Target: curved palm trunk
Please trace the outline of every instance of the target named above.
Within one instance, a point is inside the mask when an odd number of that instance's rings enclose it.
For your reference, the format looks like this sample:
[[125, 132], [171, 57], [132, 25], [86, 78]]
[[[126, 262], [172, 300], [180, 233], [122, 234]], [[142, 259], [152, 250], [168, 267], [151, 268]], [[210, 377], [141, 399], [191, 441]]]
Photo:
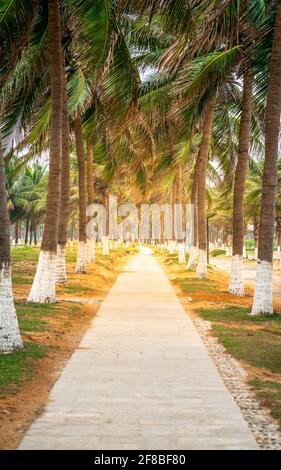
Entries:
[[87, 261], [87, 242], [86, 227], [87, 223], [86, 216], [86, 203], [87, 205], [86, 196], [86, 175], [85, 160], [83, 142], [83, 136], [81, 118], [77, 117], [74, 122], [75, 137], [76, 143], [76, 149], [78, 165], [78, 173], [79, 195], [79, 237], [77, 258], [76, 267], [76, 273], [86, 273]]
[[195, 270], [197, 265], [198, 255], [198, 245], [197, 247], [198, 239], [198, 222], [197, 199], [197, 183], [198, 173], [199, 159], [199, 155], [197, 155], [196, 160], [193, 179], [192, 185], [191, 196], [191, 203], [193, 207], [193, 243], [190, 252], [189, 261], [188, 259], [187, 268], [189, 270]]
[[67, 281], [66, 268], [66, 250], [68, 226], [70, 211], [70, 163], [69, 120], [67, 100], [66, 80], [65, 73], [63, 73], [63, 99], [62, 122], [62, 153], [61, 176], [61, 193], [59, 217], [58, 234], [57, 257], [57, 282], [64, 283]]
[[206, 107], [204, 120], [202, 134], [202, 138], [198, 158], [199, 159], [198, 164], [197, 190], [198, 212], [198, 246], [199, 252], [198, 254], [199, 258], [196, 273], [199, 278], [207, 278], [207, 254], [206, 250], [207, 246], [206, 231], [205, 197], [207, 167], [208, 161], [209, 147], [211, 136], [215, 103], [215, 99], [212, 99]]
[[55, 302], [56, 269], [57, 259], [58, 224], [60, 193], [61, 156], [62, 142], [62, 117], [63, 95], [63, 76], [62, 57], [59, 0], [48, 0], [48, 55], [50, 75], [51, 99], [51, 127], [49, 169], [48, 190], [46, 206], [44, 231], [40, 254], [36, 273], [28, 299], [29, 302], [50, 303]]
[[[94, 191], [93, 184], [94, 186], [93, 171], [93, 145], [92, 138], [89, 137], [87, 140], [87, 205], [89, 206], [94, 203]], [[87, 240], [87, 259], [89, 263], [95, 260], [95, 241], [92, 237]]]
[[10, 244], [10, 235], [9, 231], [10, 227], [9, 215], [7, 203], [7, 199], [2, 148], [0, 143], [0, 242], [1, 240], [0, 247], [0, 352], [10, 352], [22, 348], [22, 343], [13, 299], [11, 273]]
[[250, 137], [252, 110], [252, 75], [251, 70], [245, 70], [243, 78], [243, 97], [239, 136], [238, 156], [235, 174], [233, 201], [233, 223], [232, 227], [233, 241], [232, 262], [229, 288], [229, 292], [235, 295], [244, 296], [243, 267], [244, 226], [244, 212], [243, 203], [245, 188], [245, 184], [248, 167], [248, 157]]
[[258, 253], [254, 299], [251, 315], [273, 314], [272, 297], [272, 251], [274, 230], [277, 177], [278, 144], [280, 128], [281, 90], [281, 2], [278, 2], [276, 15], [274, 36], [269, 74], [269, 80], [268, 84], [265, 117], [265, 159], [262, 186], [262, 203], [259, 230]]

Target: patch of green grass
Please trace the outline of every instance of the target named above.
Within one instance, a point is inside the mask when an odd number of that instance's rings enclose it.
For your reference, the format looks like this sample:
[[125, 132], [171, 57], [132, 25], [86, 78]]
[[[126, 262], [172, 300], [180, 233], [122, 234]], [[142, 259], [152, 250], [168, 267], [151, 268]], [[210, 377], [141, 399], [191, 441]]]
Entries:
[[219, 256], [224, 255], [226, 254], [226, 250], [224, 249], [215, 249], [211, 251], [210, 254], [212, 257], [216, 257]]
[[4, 396], [7, 392], [7, 391], [11, 392], [10, 385], [11, 387], [11, 383], [16, 391], [17, 385], [21, 382], [24, 377], [30, 375], [33, 368], [34, 361], [40, 359], [45, 356], [45, 351], [42, 347], [37, 344], [33, 343], [26, 343], [24, 349], [19, 351], [14, 352], [9, 354], [0, 354], [0, 396]]
[[271, 411], [272, 416], [276, 419], [281, 423], [281, 383], [271, 381], [267, 380], [258, 379], [254, 379], [249, 382], [254, 389], [258, 397], [264, 405], [268, 407]]
[[66, 284], [63, 289], [64, 293], [68, 294], [69, 293], [76, 293], [83, 292], [83, 293], [87, 292], [91, 292], [92, 290], [90, 287], [82, 286], [78, 284]]
[[214, 282], [209, 280], [207, 281], [193, 277], [192, 278], [188, 277], [190, 278], [177, 278], [177, 281], [183, 291], [188, 294], [188, 293], [193, 292], [199, 291], [210, 292], [210, 293], [215, 291], [216, 287]]
[[33, 278], [29, 276], [17, 275], [18, 274], [14, 275], [13, 274], [12, 281], [13, 285], [17, 284], [20, 285], [31, 285], [33, 282]]
[[277, 324], [277, 325], [281, 326], [281, 314], [276, 314], [269, 316], [249, 316], [250, 308], [237, 305], [238, 306], [234, 306], [218, 309], [214, 309], [200, 310], [199, 312], [201, 316], [205, 319], [210, 321], [227, 323], [230, 322], [246, 322], [250, 324], [258, 324], [268, 326]]
[[40, 249], [39, 247], [23, 246], [20, 246], [16, 247], [12, 247], [11, 252], [11, 256], [13, 264], [14, 263], [21, 261], [37, 261], [39, 256]]
[[223, 345], [233, 356], [239, 360], [245, 360], [254, 367], [263, 368], [275, 373], [281, 374], [281, 341], [273, 335], [263, 331], [263, 330], [254, 331], [244, 327], [245, 328], [228, 327], [223, 325], [213, 324], [213, 331]]

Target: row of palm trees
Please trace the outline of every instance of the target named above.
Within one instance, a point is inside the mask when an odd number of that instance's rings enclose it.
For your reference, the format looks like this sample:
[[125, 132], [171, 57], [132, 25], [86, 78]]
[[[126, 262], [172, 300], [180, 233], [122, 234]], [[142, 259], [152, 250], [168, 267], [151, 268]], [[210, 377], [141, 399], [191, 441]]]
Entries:
[[261, 212], [259, 220], [257, 279], [252, 314], [272, 314], [272, 248], [274, 231], [281, 102], [281, 77], [279, 72], [281, 57], [281, 4], [279, 0], [220, 1], [124, 0], [117, 1], [63, 0], [5, 0], [0, 7], [1, 72], [0, 77], [1, 154], [0, 167], [0, 239], [0, 305], [5, 314], [1, 317], [0, 350], [9, 351], [21, 346], [11, 288], [8, 209], [4, 165], [12, 153], [26, 153], [27, 159], [48, 151], [49, 166], [43, 237], [35, 278], [28, 298], [30, 302], [55, 302], [56, 281], [66, 282], [65, 254], [70, 213], [70, 152], [75, 151], [77, 158], [79, 198], [79, 239], [76, 272], [86, 272], [87, 261], [93, 259], [93, 250], [86, 238], [87, 211], [86, 206], [94, 201], [93, 188], [96, 183], [93, 171], [93, 161], [102, 161], [102, 195], [107, 199], [109, 189], [140, 201], [144, 194], [151, 200], [180, 202], [183, 196], [194, 204], [195, 212], [194, 242], [187, 267], [195, 270], [198, 277], [207, 277], [206, 234], [206, 205], [209, 180], [214, 181], [220, 194], [233, 191], [233, 254], [229, 291], [235, 295], [244, 295], [243, 270], [244, 195], [249, 163], [254, 162], [264, 150], [264, 168], [262, 180]]

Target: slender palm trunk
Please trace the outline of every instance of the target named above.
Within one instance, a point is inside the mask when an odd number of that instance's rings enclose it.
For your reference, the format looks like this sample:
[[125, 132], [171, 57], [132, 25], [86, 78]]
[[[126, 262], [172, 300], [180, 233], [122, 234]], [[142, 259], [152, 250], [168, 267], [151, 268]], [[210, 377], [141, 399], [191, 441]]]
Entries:
[[248, 69], [244, 72], [243, 81], [243, 97], [239, 136], [238, 156], [235, 174], [233, 201], [233, 216], [232, 233], [233, 241], [232, 262], [229, 288], [229, 292], [235, 295], [244, 296], [243, 267], [244, 226], [244, 210], [243, 203], [245, 188], [245, 184], [248, 167], [248, 157], [250, 137], [252, 110], [252, 71]]
[[207, 246], [206, 231], [205, 197], [206, 183], [206, 177], [210, 142], [212, 130], [213, 118], [214, 113], [215, 99], [212, 99], [206, 106], [205, 114], [202, 132], [202, 138], [198, 158], [199, 159], [198, 166], [197, 189], [198, 213], [198, 238], [199, 258], [196, 273], [198, 278], [207, 278], [207, 254], [206, 250]]
[[76, 273], [86, 273], [87, 261], [87, 242], [86, 227], [87, 223], [86, 216], [86, 207], [87, 203], [86, 194], [86, 176], [85, 159], [83, 143], [83, 136], [81, 118], [77, 117], [74, 122], [75, 137], [76, 143], [76, 149], [78, 165], [78, 174], [79, 196], [79, 234], [78, 249], [76, 267]]
[[67, 98], [66, 79], [64, 71], [63, 72], [63, 99], [62, 122], [62, 154], [61, 177], [61, 192], [60, 207], [58, 231], [57, 260], [57, 282], [64, 283], [67, 281], [66, 266], [66, 250], [68, 226], [70, 211], [70, 162], [69, 121]]
[[[90, 136], [87, 140], [87, 205], [89, 206], [94, 203], [94, 184], [93, 171], [94, 173], [93, 164], [93, 142]], [[95, 260], [95, 242], [94, 238], [90, 237], [87, 241], [87, 259], [89, 263]]]
[[183, 216], [182, 203], [183, 199], [182, 195], [183, 191], [183, 169], [182, 165], [178, 165], [175, 181], [174, 187], [175, 195], [175, 205], [174, 210], [175, 218], [174, 223], [175, 235], [177, 243], [178, 253], [178, 260], [180, 264], [185, 264], [185, 246], [183, 228]]
[[59, 0], [48, 0], [48, 55], [50, 76], [51, 96], [51, 125], [50, 148], [48, 189], [45, 216], [45, 222], [44, 231], [40, 254], [36, 273], [28, 299], [30, 302], [49, 303], [55, 302], [56, 269], [57, 259], [58, 224], [59, 212], [60, 190], [61, 159], [62, 141], [62, 117], [63, 95], [63, 77], [62, 58], [61, 37], [60, 14], [60, 4]]
[[0, 143], [0, 242], [0, 324], [0, 352], [10, 352], [22, 348], [22, 343], [13, 299], [11, 273], [10, 244], [10, 235], [9, 231], [10, 225], [6, 189], [4, 170], [4, 163], [1, 142]]
[[169, 198], [171, 221], [170, 219], [171, 229], [171, 239], [169, 239], [167, 245], [167, 249], [169, 253], [174, 253], [175, 251], [175, 243], [174, 224], [174, 195], [175, 197], [174, 190], [174, 181], [170, 188], [169, 193]]
[[15, 222], [15, 234], [14, 232], [15, 240], [15, 245], [18, 245], [19, 237], [19, 220], [18, 218]]
[[190, 252], [189, 261], [188, 259], [187, 268], [189, 270], [195, 270], [197, 265], [198, 255], [198, 223], [197, 190], [198, 169], [199, 163], [199, 155], [197, 155], [196, 160], [194, 171], [192, 186], [191, 193], [191, 203], [193, 207], [193, 243]]
[[279, 0], [277, 7], [274, 36], [269, 74], [265, 115], [265, 157], [262, 187], [262, 203], [259, 230], [258, 253], [254, 299], [251, 315], [273, 314], [272, 295], [272, 272], [273, 240], [274, 230], [277, 175], [278, 146], [280, 127], [281, 97], [281, 4]]
[[26, 246], [28, 242], [29, 226], [29, 218], [27, 218], [26, 222], [25, 237], [25, 244]]
[[[102, 240], [103, 254], [104, 256], [108, 256], [109, 254], [109, 197], [108, 190], [105, 190], [105, 193], [103, 199], [103, 203], [105, 210], [106, 219], [105, 228], [105, 235], [103, 235]], [[128, 243], [127, 237], [126, 239], [126, 243]]]

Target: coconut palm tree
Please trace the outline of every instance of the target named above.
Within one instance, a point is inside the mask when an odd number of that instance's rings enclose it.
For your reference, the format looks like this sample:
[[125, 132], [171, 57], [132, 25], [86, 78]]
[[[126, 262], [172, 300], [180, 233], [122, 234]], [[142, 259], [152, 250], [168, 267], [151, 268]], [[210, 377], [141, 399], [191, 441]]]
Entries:
[[62, 121], [62, 159], [61, 168], [60, 191], [60, 198], [58, 232], [57, 259], [57, 282], [64, 283], [67, 281], [66, 268], [66, 248], [68, 229], [68, 225], [70, 213], [70, 140], [69, 119], [67, 98], [67, 94], [65, 72], [63, 75], [63, 98]]
[[84, 150], [83, 140], [83, 136], [82, 123], [79, 115], [74, 121], [74, 126], [78, 167], [79, 200], [79, 237], [77, 259], [75, 271], [77, 273], [86, 273], [87, 267], [87, 238], [86, 229], [87, 221], [86, 212], [87, 208], [86, 185], [86, 170]]
[[51, 98], [51, 126], [49, 176], [44, 231], [40, 254], [36, 273], [30, 293], [28, 297], [28, 302], [50, 303], [55, 301], [55, 293], [57, 254], [58, 229], [60, 192], [62, 141], [62, 121], [63, 99], [63, 63], [62, 58], [60, 4], [59, 0], [48, 0], [48, 53], [50, 76]]
[[275, 215], [275, 210], [277, 179], [277, 170], [278, 148], [280, 125], [281, 101], [281, 76], [280, 72], [281, 64], [281, 2], [278, 1], [276, 7], [276, 16], [274, 30], [274, 36], [270, 61], [265, 114], [265, 157], [263, 178], [262, 185], [262, 198], [261, 213], [259, 225], [258, 254], [254, 300], [251, 315], [268, 315], [273, 313], [272, 298], [272, 272], [273, 242]]
[[235, 175], [233, 197], [233, 229], [232, 262], [229, 289], [229, 292], [235, 295], [244, 296], [243, 270], [243, 257], [244, 235], [244, 218], [243, 203], [245, 188], [245, 184], [248, 166], [248, 156], [250, 141], [251, 120], [252, 110], [252, 71], [247, 67], [243, 75], [243, 94], [242, 109], [240, 121], [240, 125], [238, 149], [238, 155]]

